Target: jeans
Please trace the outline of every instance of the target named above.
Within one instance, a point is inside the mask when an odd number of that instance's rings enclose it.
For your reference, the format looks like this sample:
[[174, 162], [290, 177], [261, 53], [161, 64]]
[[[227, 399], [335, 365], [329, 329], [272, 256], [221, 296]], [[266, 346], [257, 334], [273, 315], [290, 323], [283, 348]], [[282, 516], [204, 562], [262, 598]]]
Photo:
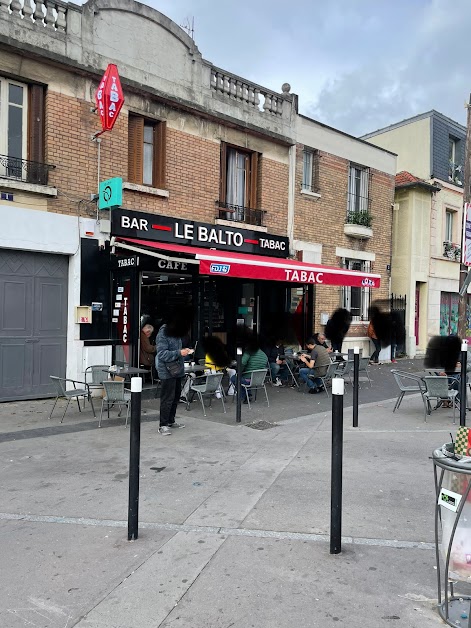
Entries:
[[181, 391], [182, 378], [161, 379], [160, 410], [160, 427], [167, 426], [174, 423], [175, 421], [176, 410], [179, 402]]
[[308, 376], [314, 374], [315, 370], [305, 367], [299, 369], [299, 374], [300, 378], [304, 381], [309, 389], [322, 386], [322, 381], [318, 376], [313, 380]]
[[[235, 374], [230, 377], [230, 381], [234, 386], [235, 389], [237, 386], [237, 374]], [[246, 397], [246, 390], [241, 385], [241, 400], [244, 401]], [[243, 377], [241, 379], [241, 383], [248, 384], [250, 383], [250, 379]]]
[[381, 344], [379, 340], [374, 338], [371, 338], [372, 341], [375, 347], [375, 351], [373, 353], [370, 358], [370, 361], [373, 362], [377, 363], [379, 359], [379, 354], [381, 350]]
[[277, 377], [286, 382], [288, 381], [288, 372], [286, 367], [284, 364], [280, 365], [275, 362], [269, 363], [271, 374], [272, 380], [275, 381]]

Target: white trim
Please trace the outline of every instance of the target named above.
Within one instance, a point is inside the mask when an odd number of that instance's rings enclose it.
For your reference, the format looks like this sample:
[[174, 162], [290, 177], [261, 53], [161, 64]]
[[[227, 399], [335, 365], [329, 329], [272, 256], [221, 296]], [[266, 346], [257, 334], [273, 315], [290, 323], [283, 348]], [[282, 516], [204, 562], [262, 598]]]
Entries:
[[130, 245], [120, 242], [116, 242], [115, 237], [111, 237], [111, 246], [121, 248], [135, 252], [139, 254], [144, 254], [169, 261], [173, 261], [183, 263], [195, 264], [199, 265], [199, 260], [195, 259], [190, 259], [171, 257], [171, 256], [158, 253], [155, 251], [147, 249], [140, 247]]
[[366, 252], [348, 249], [349, 248], [336, 247], [336, 257], [355, 259], [374, 262], [376, 257], [375, 253]]
[[321, 194], [312, 192], [305, 189], [301, 189], [300, 193], [303, 195], [309, 196], [317, 199], [320, 198], [321, 198]]
[[[239, 221], [232, 221], [224, 219], [216, 219], [215, 224], [232, 227], [235, 228], [240, 229], [242, 224], [243, 229], [247, 223]], [[264, 233], [267, 233], [268, 231], [267, 227], [260, 226], [254, 225], [250, 225], [250, 230], [256, 231]]]
[[53, 197], [57, 197], [58, 193], [56, 188], [51, 186], [36, 184], [29, 183], [13, 179], [4, 178], [0, 176], [0, 188], [4, 188], [8, 190], [16, 190], [24, 192], [29, 192], [41, 195], [49, 196]]
[[167, 198], [169, 197], [169, 191], [153, 187], [146, 185], [137, 184], [129, 182], [123, 182], [122, 187], [123, 190], [128, 190], [147, 194], [152, 195], [159, 196]]

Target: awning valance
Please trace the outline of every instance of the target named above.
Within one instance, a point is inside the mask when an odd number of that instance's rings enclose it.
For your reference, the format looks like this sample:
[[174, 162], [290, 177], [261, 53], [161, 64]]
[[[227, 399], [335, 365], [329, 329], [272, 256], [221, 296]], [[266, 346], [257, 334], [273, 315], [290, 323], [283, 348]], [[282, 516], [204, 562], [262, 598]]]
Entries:
[[[291, 283], [380, 288], [381, 275], [291, 260], [195, 247], [170, 243], [165, 243], [128, 238], [115, 238], [114, 245], [131, 251], [162, 257], [169, 257], [167, 253], [183, 254], [189, 259], [184, 260], [190, 263], [199, 263], [199, 271], [201, 275], [235, 277], [248, 279], [261, 280], [281, 281]], [[172, 258], [181, 262], [181, 258]]]

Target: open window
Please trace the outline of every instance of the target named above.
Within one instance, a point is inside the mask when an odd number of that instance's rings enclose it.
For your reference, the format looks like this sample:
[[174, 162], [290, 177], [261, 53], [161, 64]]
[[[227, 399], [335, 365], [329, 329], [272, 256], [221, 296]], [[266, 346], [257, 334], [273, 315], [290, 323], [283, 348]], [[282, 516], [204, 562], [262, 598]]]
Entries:
[[150, 120], [140, 116], [130, 115], [128, 125], [128, 177], [130, 182], [156, 188], [165, 189], [166, 181], [166, 123], [162, 121]]

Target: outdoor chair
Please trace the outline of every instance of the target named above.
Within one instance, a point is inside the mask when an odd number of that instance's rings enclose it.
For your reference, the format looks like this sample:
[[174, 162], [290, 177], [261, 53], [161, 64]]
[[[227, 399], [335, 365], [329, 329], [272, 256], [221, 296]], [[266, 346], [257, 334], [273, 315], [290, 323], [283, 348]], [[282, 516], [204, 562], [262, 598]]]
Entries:
[[336, 367], [335, 376], [343, 378], [345, 380], [346, 380], [347, 375], [351, 383], [351, 375], [353, 371], [353, 361], [348, 360], [348, 361], [334, 363]]
[[[241, 387], [245, 389], [247, 402], [250, 410], [251, 408], [249, 394], [250, 391], [255, 391], [255, 398], [256, 400], [257, 391], [263, 389], [266, 397], [267, 405], [269, 408], [269, 401], [265, 383], [265, 380], [267, 376], [267, 369], [260, 369], [244, 373], [240, 383]], [[244, 384], [243, 379], [248, 380], [248, 382]]]
[[438, 402], [435, 409], [439, 407], [443, 401], [449, 401], [452, 403], [453, 411], [453, 422], [455, 425], [455, 411], [456, 407], [459, 407], [459, 400], [457, 399], [458, 391], [453, 389], [449, 389], [448, 376], [424, 376], [425, 391], [423, 395], [424, 397], [426, 407], [425, 410], [425, 422], [427, 419], [427, 414], [431, 414], [432, 409], [431, 400], [434, 399]]
[[108, 375], [104, 370], [109, 369], [109, 365], [91, 365], [85, 369], [85, 381], [88, 385], [91, 390], [103, 390], [103, 381], [107, 379]]
[[125, 389], [125, 384], [124, 380], [119, 381], [103, 381], [103, 384], [105, 395], [102, 400], [102, 403], [98, 427], [101, 427], [102, 418], [104, 406], [106, 403], [108, 419], [110, 407], [115, 406], [119, 407], [118, 416], [121, 416], [122, 407], [126, 405], [126, 417], [125, 426], [127, 428], [129, 412], [131, 401], [131, 393]]
[[[359, 377], [361, 373], [365, 373], [367, 377], [370, 386], [371, 388], [372, 383], [369, 372], [369, 362], [370, 358], [368, 357], [360, 357], [359, 360]], [[350, 379], [352, 382], [353, 369], [353, 365], [352, 363], [352, 368], [350, 374]], [[359, 385], [361, 388], [361, 384], [359, 381]]]
[[399, 388], [399, 394], [392, 412], [394, 412], [398, 409], [406, 393], [420, 393], [424, 402], [426, 410], [427, 408], [426, 402], [423, 397], [425, 390], [425, 386], [423, 380], [420, 376], [394, 369], [390, 370]]
[[[49, 419], [52, 419], [52, 415], [59, 398], [63, 398], [67, 399], [67, 404], [60, 422], [62, 423], [70, 403], [71, 399], [76, 399], [79, 411], [82, 411], [79, 400], [80, 398], [84, 398], [84, 407], [85, 405], [85, 399], [89, 400], [91, 404], [94, 417], [96, 416], [88, 383], [70, 379], [62, 378], [55, 376], [49, 376], [56, 388], [56, 398], [50, 414]], [[67, 389], [67, 385], [69, 381], [74, 387], [68, 390]], [[83, 386], [83, 388], [77, 388], [77, 384]]]
[[191, 381], [187, 397], [186, 409], [190, 411], [190, 401], [193, 396], [192, 392], [197, 394], [202, 406], [204, 416], [207, 417], [205, 409], [204, 397], [210, 397], [209, 407], [211, 404], [212, 398], [215, 397], [218, 391], [220, 394], [219, 399], [221, 400], [224, 413], [226, 413], [224, 398], [221, 384], [224, 373], [220, 372], [221, 373], [211, 373], [197, 377]]
[[[328, 367], [326, 373], [322, 376], [316, 376], [323, 381], [322, 382], [323, 387], [329, 397], [329, 392], [327, 387], [327, 383], [331, 382], [333, 378], [337, 376], [338, 364], [332, 362]], [[314, 379], [314, 376], [308, 376], [313, 379]]]

